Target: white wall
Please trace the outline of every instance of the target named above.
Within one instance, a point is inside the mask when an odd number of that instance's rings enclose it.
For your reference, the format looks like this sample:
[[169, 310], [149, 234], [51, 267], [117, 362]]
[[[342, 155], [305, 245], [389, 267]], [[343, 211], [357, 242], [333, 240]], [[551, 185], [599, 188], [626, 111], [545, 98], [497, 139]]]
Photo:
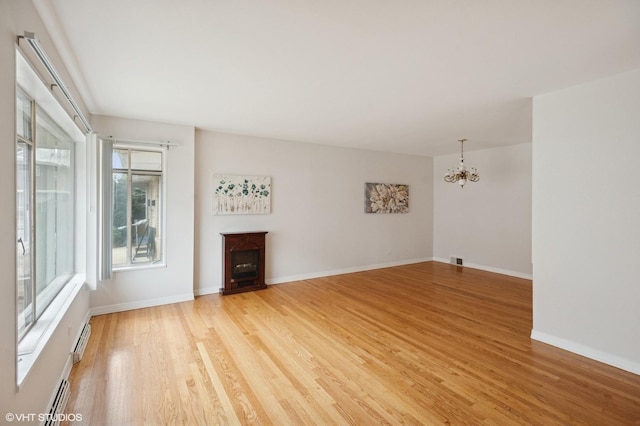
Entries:
[[640, 275], [637, 268], [640, 255], [640, 186], [637, 173], [640, 154], [640, 70], [623, 74], [534, 98], [533, 155], [533, 194], [534, 328], [532, 337], [619, 367], [640, 374]]
[[[428, 158], [289, 142], [203, 131], [196, 131], [196, 229], [196, 294], [217, 292], [221, 284], [221, 232], [260, 230], [267, 231], [266, 283], [274, 283], [428, 259], [432, 258], [432, 160]], [[264, 175], [272, 177], [272, 213], [268, 215], [217, 216], [213, 214], [213, 173]], [[406, 214], [364, 214], [364, 186], [366, 182], [398, 183], [410, 185], [410, 212]]]
[[99, 282], [96, 291], [91, 292], [91, 305], [93, 314], [118, 311], [181, 301], [193, 299], [194, 225], [194, 128], [189, 126], [181, 126], [101, 116], [93, 116], [92, 121], [93, 130], [101, 135], [134, 140], [169, 141], [181, 145], [169, 148], [167, 162], [166, 221], [166, 267], [114, 272], [112, 280]]
[[531, 144], [523, 144], [476, 151], [468, 150], [473, 146], [471, 141], [465, 144], [465, 163], [478, 169], [480, 181], [475, 183], [469, 182], [461, 189], [458, 184], [447, 183], [442, 179], [448, 169], [459, 165], [459, 154], [434, 157], [434, 256], [438, 261], [449, 262], [451, 256], [462, 258], [466, 266], [527, 278], [531, 278], [532, 271], [531, 258]]
[[[18, 0], [1, 0], [0, 5], [0, 80], [0, 148], [0, 159], [0, 203], [0, 269], [2, 273], [2, 283], [0, 290], [0, 417], [3, 422], [5, 413], [46, 413], [52, 395], [60, 380], [70, 366], [70, 352], [88, 312], [89, 298], [86, 288], [78, 293], [64, 316], [20, 389], [16, 389], [16, 286], [15, 181], [15, 146], [16, 124], [15, 109], [15, 58], [16, 36], [26, 31], [34, 31], [71, 90], [76, 91], [31, 2]], [[22, 425], [40, 423], [35, 419], [31, 422], [23, 421]]]

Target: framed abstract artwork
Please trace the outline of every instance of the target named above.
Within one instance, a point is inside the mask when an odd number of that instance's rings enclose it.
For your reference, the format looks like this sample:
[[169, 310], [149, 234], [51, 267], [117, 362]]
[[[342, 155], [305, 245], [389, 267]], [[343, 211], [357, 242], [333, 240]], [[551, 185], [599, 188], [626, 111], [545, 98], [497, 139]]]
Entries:
[[380, 214], [387, 213], [409, 213], [409, 186], [402, 184], [372, 183], [365, 183], [365, 213], [376, 213]]
[[265, 176], [241, 176], [217, 174], [213, 176], [214, 182], [214, 198], [213, 209], [215, 215], [258, 214], [270, 214], [271, 190], [271, 177]]

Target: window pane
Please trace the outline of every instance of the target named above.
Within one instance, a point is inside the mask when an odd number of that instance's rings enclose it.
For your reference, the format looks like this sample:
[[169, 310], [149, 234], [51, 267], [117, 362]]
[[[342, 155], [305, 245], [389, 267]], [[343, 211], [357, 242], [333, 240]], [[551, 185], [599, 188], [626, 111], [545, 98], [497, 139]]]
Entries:
[[139, 263], [154, 262], [160, 260], [160, 237], [159, 233], [160, 227], [160, 176], [138, 175], [133, 174], [132, 179], [131, 214], [132, 216], [132, 252], [131, 259], [132, 263]]
[[131, 152], [131, 169], [134, 170], [157, 171], [162, 171], [162, 156], [161, 152], [145, 151], [139, 151], [135, 150]]
[[17, 121], [17, 134], [22, 137], [28, 140], [32, 140], [31, 129], [31, 118], [32, 114], [31, 109], [31, 102], [19, 89], [17, 92], [17, 108], [16, 113]]
[[17, 143], [16, 160], [17, 171], [16, 180], [17, 220], [17, 301], [18, 323], [18, 333], [20, 337], [27, 328], [33, 323], [34, 319], [32, 285], [32, 235], [30, 223], [31, 209], [31, 147], [25, 143]]
[[129, 150], [123, 149], [113, 149], [112, 160], [112, 169], [128, 169], [129, 165]]
[[163, 153], [159, 151], [149, 151], [121, 147], [113, 149], [112, 163], [113, 189], [112, 232], [112, 253], [111, 264], [114, 269], [128, 266], [154, 263], [162, 261], [162, 252], [161, 248], [162, 236], [162, 221], [160, 216], [162, 211], [161, 188], [163, 178], [161, 169], [162, 165]]
[[127, 259], [129, 258], [127, 253], [128, 229], [128, 214], [127, 210], [128, 192], [128, 181], [126, 173], [113, 173], [113, 194], [112, 198], [113, 202], [112, 221], [112, 265], [128, 265]]
[[36, 145], [35, 149], [36, 171], [35, 217], [36, 265], [36, 279], [37, 309], [36, 316], [40, 315], [66, 282], [70, 279], [74, 272], [74, 142], [45, 114], [38, 112], [36, 116]]

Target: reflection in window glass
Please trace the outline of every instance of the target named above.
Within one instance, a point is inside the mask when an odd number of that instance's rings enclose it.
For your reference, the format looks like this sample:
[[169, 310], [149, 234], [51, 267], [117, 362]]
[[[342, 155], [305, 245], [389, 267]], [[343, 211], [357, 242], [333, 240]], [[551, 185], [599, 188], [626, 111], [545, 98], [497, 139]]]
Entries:
[[17, 230], [17, 292], [18, 334], [20, 338], [35, 320], [33, 307], [32, 268], [32, 255], [33, 239], [31, 227], [31, 203], [31, 144], [20, 140], [17, 145], [16, 156], [16, 173]]
[[36, 316], [40, 315], [74, 273], [74, 226], [74, 142], [47, 115], [38, 111], [36, 115], [36, 132], [37, 136], [35, 152], [36, 179], [35, 198], [35, 241], [37, 257], [35, 265], [37, 304]]
[[16, 111], [17, 123], [17, 135], [27, 140], [31, 140], [32, 138], [31, 132], [32, 108], [30, 99], [28, 99], [26, 95], [19, 90], [17, 92], [17, 106]]
[[113, 169], [128, 169], [129, 165], [129, 154], [128, 150], [117, 149], [113, 149], [112, 161]]
[[162, 171], [162, 155], [160, 152], [146, 151], [138, 151], [132, 150], [131, 155], [131, 169], [136, 170]]

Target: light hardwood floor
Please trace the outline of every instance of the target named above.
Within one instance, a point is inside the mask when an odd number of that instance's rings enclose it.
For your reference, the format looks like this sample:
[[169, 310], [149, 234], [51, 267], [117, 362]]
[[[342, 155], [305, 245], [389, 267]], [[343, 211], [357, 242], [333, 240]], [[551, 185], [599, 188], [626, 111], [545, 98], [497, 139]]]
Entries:
[[270, 286], [267, 290], [227, 296], [208, 295], [191, 302], [92, 317], [92, 336], [82, 361], [74, 366], [70, 378], [73, 393], [66, 412], [82, 414], [86, 425], [175, 425], [254, 424], [295, 425], [449, 424], [618, 425], [640, 424], [640, 377], [550, 346], [531, 340], [531, 281], [439, 263], [429, 262]]

